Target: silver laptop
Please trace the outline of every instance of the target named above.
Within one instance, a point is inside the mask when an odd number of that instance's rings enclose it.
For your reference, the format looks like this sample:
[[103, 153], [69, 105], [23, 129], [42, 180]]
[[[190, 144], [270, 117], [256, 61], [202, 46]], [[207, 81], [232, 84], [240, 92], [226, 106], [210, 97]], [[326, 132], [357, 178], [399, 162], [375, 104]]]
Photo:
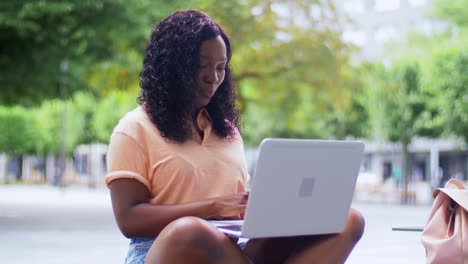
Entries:
[[351, 204], [364, 150], [364, 143], [356, 141], [290, 139], [269, 138], [263, 140], [260, 145], [258, 157], [245, 214], [244, 220], [230, 221], [210, 221], [229, 236], [250, 238], [291, 236], [336, 233], [341, 232], [344, 228]]

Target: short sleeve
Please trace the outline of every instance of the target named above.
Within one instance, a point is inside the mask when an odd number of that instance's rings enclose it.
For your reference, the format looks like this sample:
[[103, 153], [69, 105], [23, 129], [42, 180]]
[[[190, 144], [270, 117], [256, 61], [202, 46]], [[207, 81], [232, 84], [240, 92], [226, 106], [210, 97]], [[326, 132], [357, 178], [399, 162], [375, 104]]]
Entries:
[[108, 173], [106, 176], [105, 180], [107, 187], [112, 180], [123, 178], [134, 179], [144, 184], [151, 192], [151, 185], [147, 177], [148, 159], [143, 149], [136, 140], [124, 133], [116, 132], [111, 135], [107, 156], [107, 165]]

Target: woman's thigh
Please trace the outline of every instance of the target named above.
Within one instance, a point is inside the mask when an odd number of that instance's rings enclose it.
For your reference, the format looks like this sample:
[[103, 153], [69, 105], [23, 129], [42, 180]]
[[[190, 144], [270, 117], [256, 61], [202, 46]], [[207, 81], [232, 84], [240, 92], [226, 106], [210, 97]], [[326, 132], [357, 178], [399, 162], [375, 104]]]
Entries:
[[285, 263], [288, 258], [295, 254], [316, 243], [318, 244], [323, 241], [333, 237], [335, 235], [315, 235], [311, 236], [305, 236], [283, 237], [272, 238], [252, 239], [248, 241], [245, 247], [245, 253], [253, 263], [267, 263], [271, 264], [278, 263]]
[[184, 217], [173, 222], [163, 229], [154, 242], [149, 251], [146, 259], [146, 263], [187, 263], [187, 258], [192, 263], [249, 263], [249, 261], [239, 246], [231, 239], [226, 236], [211, 224], [204, 220], [193, 217]]

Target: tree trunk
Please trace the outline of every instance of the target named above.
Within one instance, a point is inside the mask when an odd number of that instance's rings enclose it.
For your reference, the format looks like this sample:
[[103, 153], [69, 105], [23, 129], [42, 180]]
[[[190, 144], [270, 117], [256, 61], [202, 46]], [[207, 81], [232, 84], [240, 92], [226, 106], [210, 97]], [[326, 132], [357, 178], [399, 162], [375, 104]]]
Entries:
[[408, 148], [409, 142], [402, 142], [402, 169], [401, 167], [402, 179], [403, 189], [401, 195], [401, 200], [402, 204], [408, 204], [409, 200], [409, 196], [408, 187], [409, 183], [408, 156]]
[[0, 153], [0, 183], [7, 183], [8, 181], [7, 176], [8, 178], [8, 160], [9, 158], [7, 154], [5, 153]]

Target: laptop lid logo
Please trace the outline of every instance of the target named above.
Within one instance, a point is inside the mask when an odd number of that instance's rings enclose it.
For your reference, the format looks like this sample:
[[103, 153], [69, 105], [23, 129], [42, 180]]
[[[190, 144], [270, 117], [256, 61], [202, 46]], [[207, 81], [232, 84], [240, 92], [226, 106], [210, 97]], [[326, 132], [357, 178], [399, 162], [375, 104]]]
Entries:
[[313, 178], [303, 178], [300, 186], [298, 196], [301, 197], [308, 197], [312, 196], [313, 189], [315, 184], [315, 179]]

